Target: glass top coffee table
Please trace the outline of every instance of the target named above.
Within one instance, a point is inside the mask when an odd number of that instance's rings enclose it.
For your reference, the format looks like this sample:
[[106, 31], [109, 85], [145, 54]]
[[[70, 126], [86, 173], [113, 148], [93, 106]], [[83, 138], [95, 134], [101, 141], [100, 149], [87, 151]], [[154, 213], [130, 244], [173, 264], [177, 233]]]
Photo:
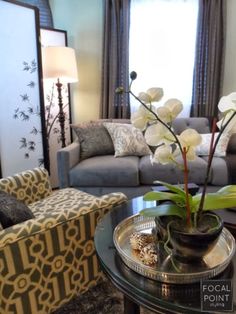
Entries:
[[[149, 279], [135, 272], [124, 264], [117, 252], [113, 242], [113, 232], [116, 226], [123, 220], [128, 217], [136, 214], [145, 207], [153, 206], [154, 202], [144, 202], [141, 197], [132, 200], [127, 203], [117, 206], [103, 218], [97, 226], [94, 240], [97, 254], [104, 272], [112, 282], [124, 295], [124, 313], [129, 314], [138, 314], [140, 305], [147, 308], [156, 313], [185, 313], [189, 314], [194, 313], [201, 313], [200, 283], [188, 284], [183, 285], [163, 283]], [[236, 284], [236, 259], [236, 254], [227, 268], [219, 275], [213, 279], [228, 279], [232, 280], [233, 284]], [[233, 297], [234, 303], [232, 313], [236, 313], [236, 290], [235, 288]], [[213, 313], [221, 313], [219, 312], [210, 312]]]

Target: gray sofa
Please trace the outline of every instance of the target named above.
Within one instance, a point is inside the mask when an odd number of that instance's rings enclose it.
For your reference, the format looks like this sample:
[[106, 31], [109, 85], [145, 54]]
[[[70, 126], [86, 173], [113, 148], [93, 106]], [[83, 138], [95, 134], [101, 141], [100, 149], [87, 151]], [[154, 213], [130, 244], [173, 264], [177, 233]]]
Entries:
[[[150, 156], [144, 156], [140, 157], [136, 156], [115, 157], [111, 155], [94, 156], [80, 161], [80, 143], [76, 141], [57, 152], [59, 183], [61, 188], [72, 186], [89, 193], [96, 195], [101, 195], [106, 193], [119, 191], [125, 193], [130, 198], [142, 195], [151, 189], [155, 180], [160, 180], [175, 184], [179, 183], [183, 183], [183, 172], [173, 164], [162, 165], [156, 163], [152, 165], [150, 161]], [[220, 187], [234, 182], [236, 178], [235, 171], [236, 167], [235, 163], [236, 155], [236, 141], [234, 135], [230, 140], [227, 149], [227, 155], [224, 157], [214, 157], [209, 182], [209, 189], [214, 190]], [[208, 118], [179, 118], [174, 121], [173, 128], [178, 135], [186, 128], [194, 128], [200, 133], [210, 133]], [[207, 157], [202, 157], [198, 156], [195, 160], [189, 163], [189, 181], [201, 186], [203, 184], [207, 165]], [[115, 123], [117, 120], [111, 120]], [[127, 120], [121, 120], [127, 123]]]

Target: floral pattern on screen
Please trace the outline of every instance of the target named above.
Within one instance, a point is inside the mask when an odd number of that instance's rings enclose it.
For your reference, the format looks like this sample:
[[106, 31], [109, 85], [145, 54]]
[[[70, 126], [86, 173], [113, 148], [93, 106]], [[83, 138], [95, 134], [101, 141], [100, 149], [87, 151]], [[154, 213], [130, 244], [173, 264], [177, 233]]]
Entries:
[[[36, 151], [39, 144], [42, 145], [41, 141], [42, 131], [40, 125], [39, 119], [40, 115], [40, 108], [36, 105], [32, 96], [31, 90], [37, 86], [37, 82], [36, 78], [38, 66], [37, 67], [37, 63], [34, 59], [30, 61], [22, 61], [22, 69], [25, 73], [26, 80], [29, 82], [25, 85], [25, 89], [20, 95], [13, 113], [13, 118], [26, 124], [30, 122], [32, 123], [29, 128], [25, 128], [29, 131], [27, 131], [23, 128], [18, 128], [19, 140], [19, 148], [24, 156], [25, 159], [30, 159]], [[43, 157], [38, 157], [38, 165], [41, 167], [44, 163]]]

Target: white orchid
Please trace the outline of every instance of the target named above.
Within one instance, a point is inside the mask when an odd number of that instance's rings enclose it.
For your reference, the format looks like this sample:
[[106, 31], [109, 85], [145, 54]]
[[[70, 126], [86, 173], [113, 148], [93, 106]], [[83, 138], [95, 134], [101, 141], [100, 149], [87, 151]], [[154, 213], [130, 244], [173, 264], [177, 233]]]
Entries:
[[146, 108], [142, 105], [141, 104], [137, 111], [131, 114], [131, 123], [137, 128], [141, 130], [145, 130], [149, 121], [153, 121], [155, 118], [156, 107], [152, 106], [149, 108], [153, 111], [152, 112]]
[[218, 110], [219, 108], [220, 112], [224, 113], [230, 110], [236, 111], [236, 92], [235, 92], [223, 97], [220, 100], [218, 106]]
[[[201, 136], [195, 129], [187, 129], [177, 136], [171, 126], [172, 122], [183, 109], [183, 104], [179, 100], [174, 98], [166, 101], [162, 106], [157, 109], [151, 103], [160, 100], [163, 95], [163, 88], [149, 88], [146, 93], [142, 92], [137, 97], [131, 90], [125, 91], [123, 87], [117, 89], [117, 93], [128, 93], [140, 102], [141, 106], [136, 113], [132, 114], [131, 119], [132, 123], [141, 130], [145, 130], [145, 138], [148, 145], [153, 146], [157, 146], [156, 150], [151, 160], [154, 163], [159, 163], [164, 164], [171, 163], [175, 163], [179, 164], [179, 157], [181, 157], [183, 162], [183, 179], [185, 187], [183, 191], [183, 189], [161, 181], [155, 181], [155, 183], [160, 183], [168, 188], [173, 193], [157, 192], [150, 192], [145, 195], [145, 200], [153, 201], [164, 200], [170, 200], [177, 205], [169, 204], [159, 205], [150, 209], [145, 209], [141, 212], [151, 216], [176, 215], [186, 219], [187, 226], [192, 230], [191, 224], [196, 224], [200, 216], [204, 210], [208, 210], [235, 207], [236, 205], [236, 185], [230, 185], [222, 189], [215, 193], [206, 193], [213, 158], [216, 148], [216, 144], [219, 140], [223, 132], [236, 132], [236, 92], [222, 97], [218, 105], [220, 111], [224, 118], [217, 123], [221, 131], [216, 135], [214, 121], [213, 128], [213, 137], [217, 136], [211, 148], [208, 160], [205, 178], [201, 195], [190, 196], [187, 188], [188, 180], [188, 169], [187, 160], [194, 160], [196, 156], [195, 150], [202, 140]], [[133, 71], [130, 75], [131, 80], [130, 87], [137, 77], [137, 73]], [[192, 214], [194, 214], [194, 219], [191, 221]], [[186, 212], [182, 210], [186, 206]]]
[[157, 148], [153, 156], [151, 159], [152, 162], [156, 163], [160, 163], [164, 165], [167, 164], [172, 163], [176, 163], [176, 162], [175, 158], [180, 154], [180, 150], [176, 149], [173, 151], [171, 146], [169, 145], [163, 145], [158, 147]]
[[157, 113], [159, 118], [163, 121], [167, 123], [172, 122], [178, 115], [183, 109], [183, 105], [182, 102], [177, 99], [173, 98], [168, 100], [164, 103], [164, 105], [158, 108], [157, 109]]
[[175, 141], [175, 139], [173, 135], [163, 124], [159, 123], [155, 123], [155, 124], [148, 126], [145, 133], [145, 139], [148, 145], [152, 146], [156, 146], [161, 144], [164, 143], [174, 143]]
[[145, 92], [143, 92], [139, 93], [138, 97], [143, 103], [148, 104], [146, 103], [158, 102], [163, 97], [164, 93], [163, 94], [163, 89], [158, 87], [154, 87], [149, 89]]
[[[236, 115], [231, 119], [233, 113], [235, 112], [232, 110], [231, 110], [226, 113], [226, 114], [222, 119], [217, 122], [217, 126], [220, 130], [228, 123], [227, 127], [225, 128], [224, 133], [233, 134], [231, 133], [236, 133]], [[230, 122], [229, 123], [230, 118], [231, 120]]]
[[[236, 116], [235, 116], [231, 119], [231, 118], [233, 114], [236, 110], [236, 92], [235, 92], [223, 97], [220, 100], [218, 106], [219, 111], [223, 114], [223, 118], [217, 122], [217, 125], [220, 130], [228, 123], [227, 127], [226, 127], [224, 132], [227, 133], [231, 134], [236, 132]], [[231, 120], [229, 123], [230, 118]]]
[[201, 144], [202, 139], [201, 135], [195, 130], [190, 128], [185, 130], [184, 130], [178, 137], [182, 150], [185, 146], [187, 154], [186, 156], [188, 160], [194, 160], [196, 156], [195, 150], [197, 146]]

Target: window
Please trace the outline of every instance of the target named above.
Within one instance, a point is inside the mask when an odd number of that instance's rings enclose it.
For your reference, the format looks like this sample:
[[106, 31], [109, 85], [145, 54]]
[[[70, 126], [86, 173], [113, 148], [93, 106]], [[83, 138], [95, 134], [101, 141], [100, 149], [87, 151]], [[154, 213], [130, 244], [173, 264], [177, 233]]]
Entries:
[[[137, 94], [142, 91], [146, 91], [149, 87], [162, 87], [164, 90], [164, 96], [162, 101], [172, 98], [178, 98], [184, 103], [184, 109], [181, 115], [183, 117], [189, 116], [191, 103], [195, 48], [198, 6], [198, 0], [131, 0], [130, 46], [130, 71], [136, 71], [138, 75], [137, 80], [132, 84], [133, 91]], [[138, 103], [131, 99], [131, 112], [137, 109]]]

